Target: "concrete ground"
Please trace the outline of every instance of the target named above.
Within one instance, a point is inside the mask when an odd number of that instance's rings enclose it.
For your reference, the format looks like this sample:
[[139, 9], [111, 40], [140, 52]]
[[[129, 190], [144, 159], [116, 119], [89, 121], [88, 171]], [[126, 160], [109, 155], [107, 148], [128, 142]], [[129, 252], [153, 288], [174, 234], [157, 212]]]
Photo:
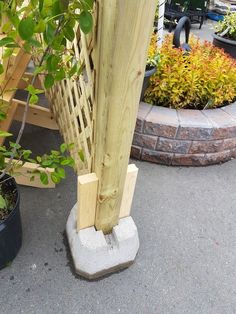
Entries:
[[[236, 160], [221, 165], [204, 168], [171, 168], [132, 160], [140, 169], [133, 205], [132, 215], [138, 227], [141, 245], [135, 264], [130, 268], [97, 281], [89, 282], [74, 275], [69, 252], [64, 234], [65, 224], [70, 210], [76, 201], [76, 176], [70, 171], [66, 180], [55, 189], [43, 190], [26, 187], [21, 187], [21, 208], [24, 236], [22, 249], [12, 265], [0, 272], [0, 314], [30, 313], [34, 314], [61, 313], [127, 313], [180, 314], [185, 313], [198, 314], [226, 314], [236, 313], [236, 196], [235, 192], [236, 180]], [[37, 151], [43, 151], [59, 145], [59, 137], [57, 133], [33, 127], [27, 129], [24, 141]], [[36, 139], [33, 143], [27, 137]]]
[[[192, 24], [190, 34], [193, 34], [198, 37], [203, 41], [206, 40], [212, 42], [213, 40], [212, 34], [215, 32], [215, 26], [216, 22], [211, 20], [207, 19], [202, 26], [201, 30], [200, 28], [199, 30], [199, 24]], [[184, 43], [185, 38], [184, 31], [183, 32], [181, 38], [181, 43]], [[169, 34], [168, 29], [165, 28], [164, 31], [164, 35]], [[173, 34], [174, 30], [174, 28], [172, 32]]]
[[[204, 168], [187, 168], [158, 166], [150, 163], [134, 161], [140, 170], [133, 204], [132, 215], [138, 227], [140, 239], [140, 249], [135, 263], [130, 268], [96, 281], [90, 282], [75, 276], [64, 233], [67, 217], [76, 200], [76, 176], [68, 170], [67, 179], [55, 189], [43, 190], [20, 186], [21, 196], [21, 208], [24, 236], [22, 248], [11, 266], [0, 271], [0, 314], [13, 314], [24, 313], [28, 314], [81, 313], [111, 314], [115, 313], [174, 314], [236, 314], [236, 206], [236, 160], [221, 165]], [[37, 153], [42, 153], [50, 149], [58, 147], [61, 141], [58, 132], [28, 126], [22, 142]], [[20, 127], [16, 123], [13, 128]]]

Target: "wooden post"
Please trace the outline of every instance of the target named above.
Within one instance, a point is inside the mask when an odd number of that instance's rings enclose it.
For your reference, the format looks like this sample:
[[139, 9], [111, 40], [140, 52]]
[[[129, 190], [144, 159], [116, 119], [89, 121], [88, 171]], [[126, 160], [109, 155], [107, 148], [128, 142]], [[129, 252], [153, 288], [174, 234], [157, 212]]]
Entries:
[[165, 6], [165, 0], [159, 0], [158, 4], [159, 8], [158, 19], [158, 25], [157, 38], [157, 42], [158, 48], [162, 46], [163, 38], [164, 22]]
[[99, 52], [95, 57], [95, 67], [97, 72], [96, 81], [95, 101], [96, 105], [95, 134], [95, 155], [93, 169], [97, 176], [99, 181], [95, 224], [96, 230], [101, 230], [105, 233], [110, 233], [113, 227], [118, 223], [122, 198], [134, 129], [136, 121], [137, 114], [144, 74], [148, 47], [150, 40], [154, 18], [156, 5], [156, 0], [98, 0], [99, 11], [98, 36], [97, 45], [100, 45], [94, 50]]

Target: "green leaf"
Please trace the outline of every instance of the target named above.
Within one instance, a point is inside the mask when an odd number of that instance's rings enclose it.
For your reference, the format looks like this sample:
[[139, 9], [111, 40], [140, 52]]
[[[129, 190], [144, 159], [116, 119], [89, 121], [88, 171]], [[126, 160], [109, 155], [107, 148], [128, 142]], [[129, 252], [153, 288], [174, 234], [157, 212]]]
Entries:
[[66, 25], [64, 29], [63, 28], [63, 32], [65, 36], [68, 40], [72, 42], [74, 40], [75, 34], [73, 29], [70, 25]]
[[83, 11], [79, 16], [78, 21], [79, 21], [79, 25], [83, 33], [87, 34], [92, 30], [93, 24], [93, 18], [91, 14], [87, 11]]
[[35, 23], [32, 17], [27, 17], [23, 19], [22, 19], [19, 24], [18, 29], [19, 34], [22, 39], [24, 40], [28, 40], [32, 37], [34, 33]]
[[82, 162], [86, 161], [85, 160], [83, 150], [80, 150], [78, 153], [79, 156]]
[[60, 61], [60, 57], [59, 57], [55, 55], [50, 55], [47, 60], [47, 70], [50, 72], [56, 71], [58, 67], [58, 65]]
[[0, 154], [0, 168], [1, 170], [5, 168], [5, 156], [2, 154]]
[[51, 177], [52, 181], [56, 184], [60, 183], [61, 179], [59, 175], [55, 172], [54, 171], [51, 175]]
[[54, 82], [54, 78], [51, 74], [47, 74], [44, 81], [44, 87], [47, 89], [51, 88], [53, 86]]
[[50, 182], [48, 180], [48, 176], [45, 172], [41, 172], [40, 175], [40, 182], [41, 180], [42, 184], [46, 185]]
[[6, 201], [5, 200], [1, 194], [0, 197], [0, 208], [3, 209], [7, 207]]
[[49, 23], [46, 25], [46, 29], [44, 33], [44, 39], [47, 44], [49, 44], [53, 41], [55, 34], [55, 26], [50, 23]]
[[45, 31], [46, 27], [46, 25], [43, 19], [40, 19], [36, 25], [35, 28], [35, 33], [43, 33]]
[[59, 176], [60, 178], [64, 179], [66, 177], [65, 172], [66, 171], [62, 168], [58, 168], [57, 167], [56, 172]]
[[72, 150], [75, 146], [75, 144], [73, 143], [71, 143], [66, 146], [68, 146], [68, 150]]
[[4, 131], [0, 131], [0, 137], [8, 137], [12, 136], [12, 134]]
[[4, 73], [4, 68], [2, 64], [0, 64], [0, 74]]
[[51, 160], [45, 160], [40, 164], [44, 167], [50, 167], [52, 165], [53, 161]]
[[36, 67], [35, 68], [35, 69], [33, 73], [35, 75], [36, 75], [44, 71], [45, 69], [45, 67], [43, 66], [39, 66], [41, 67], [38, 66]]
[[56, 18], [54, 19], [58, 19], [61, 17], [57, 15], [60, 15], [62, 12], [60, 4], [60, 1], [58, 0], [54, 0], [54, 2], [52, 8], [52, 15]]
[[51, 47], [55, 50], [60, 51], [64, 49], [63, 46], [62, 42], [64, 38], [63, 34], [61, 34], [63, 33], [59, 34], [55, 36], [54, 36], [53, 40], [51, 44]]
[[36, 89], [33, 85], [29, 84], [25, 89], [27, 91], [31, 94], [34, 95], [44, 93], [44, 91], [40, 89]]
[[15, 49], [9, 48], [5, 48], [4, 51], [2, 58], [4, 59], [8, 58], [13, 54], [14, 50]]
[[55, 81], [60, 81], [64, 79], [65, 77], [65, 71], [61, 68], [62, 69], [58, 69], [60, 70], [56, 72], [55, 77]]
[[30, 104], [34, 104], [38, 103], [39, 99], [39, 97], [37, 95], [33, 94], [32, 96], [31, 94], [30, 101], [29, 100]]
[[10, 142], [10, 147], [13, 148], [20, 149], [21, 147], [21, 145], [14, 142]]
[[34, 47], [39, 48], [43, 45], [37, 40], [33, 38], [30, 38], [28, 41], [29, 44]]
[[43, 8], [44, 2], [44, 0], [39, 0], [39, 11], [41, 12]]
[[[7, 118], [7, 114], [5, 112], [1, 111], [0, 112], [0, 121], [2, 121], [6, 119]], [[1, 64], [0, 66], [1, 68]]]
[[60, 149], [61, 153], [64, 153], [66, 151], [67, 147], [68, 146], [64, 143], [60, 145]]
[[33, 85], [29, 84], [25, 89], [27, 91], [31, 94], [35, 94], [35, 87]]
[[77, 74], [78, 68], [79, 66], [77, 62], [76, 62], [70, 70], [69, 73], [69, 77], [72, 77], [76, 72]]
[[91, 10], [93, 8], [94, 0], [83, 0], [85, 8], [88, 10]]
[[60, 0], [60, 7], [62, 12], [65, 12], [68, 8], [69, 4], [69, 0]]
[[68, 158], [62, 160], [61, 163], [61, 165], [65, 166], [69, 166], [73, 167], [74, 166], [74, 162], [73, 158], [69, 157], [66, 157]]
[[30, 158], [29, 157], [32, 153], [32, 151], [30, 150], [24, 150], [23, 153], [23, 157], [26, 159]]
[[14, 39], [10, 37], [6, 37], [0, 40], [0, 47], [7, 46], [5, 45], [12, 44], [16, 44]]

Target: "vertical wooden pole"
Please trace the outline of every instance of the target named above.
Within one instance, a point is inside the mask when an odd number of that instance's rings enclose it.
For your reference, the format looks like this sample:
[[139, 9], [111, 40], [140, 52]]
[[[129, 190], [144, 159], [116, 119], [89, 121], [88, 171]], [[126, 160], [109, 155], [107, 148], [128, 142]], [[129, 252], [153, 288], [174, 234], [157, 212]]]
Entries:
[[165, 0], [159, 0], [158, 4], [159, 8], [158, 19], [158, 25], [157, 38], [157, 42], [158, 48], [162, 46], [163, 38], [164, 22], [165, 6]]
[[148, 47], [154, 19], [156, 4], [156, 0], [98, 0], [99, 10], [98, 35], [97, 45], [96, 68], [97, 72], [95, 97], [96, 101], [95, 144], [95, 155], [93, 169], [99, 180], [95, 225], [97, 230], [101, 230], [105, 233], [111, 232], [113, 227], [118, 223], [121, 203], [129, 158], [130, 150], [137, 114], [144, 74]]

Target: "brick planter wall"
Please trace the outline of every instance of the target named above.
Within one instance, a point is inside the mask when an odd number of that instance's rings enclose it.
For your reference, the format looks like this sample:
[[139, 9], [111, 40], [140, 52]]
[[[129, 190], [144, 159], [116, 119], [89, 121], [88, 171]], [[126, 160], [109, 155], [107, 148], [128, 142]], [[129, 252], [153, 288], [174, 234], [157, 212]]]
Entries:
[[154, 106], [144, 103], [140, 103], [131, 152], [131, 157], [160, 164], [180, 166], [202, 166], [220, 163], [236, 157], [236, 103], [218, 109], [204, 110], [186, 110], [188, 109], [176, 110], [162, 107]]

